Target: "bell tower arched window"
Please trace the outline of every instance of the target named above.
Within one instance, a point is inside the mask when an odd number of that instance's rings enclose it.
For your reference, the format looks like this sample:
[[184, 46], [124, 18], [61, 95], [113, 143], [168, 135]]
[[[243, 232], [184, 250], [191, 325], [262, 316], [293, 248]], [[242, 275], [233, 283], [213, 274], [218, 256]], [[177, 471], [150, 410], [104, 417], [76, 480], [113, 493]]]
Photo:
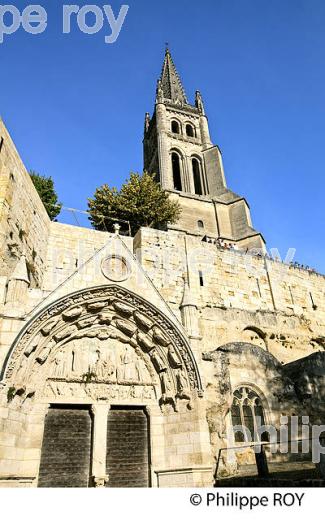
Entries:
[[178, 122], [179, 121], [173, 120], [171, 123], [171, 129], [172, 133], [179, 134], [180, 134], [180, 126]]
[[193, 158], [192, 161], [193, 178], [194, 182], [194, 186], [195, 194], [199, 195], [203, 195], [203, 190], [201, 174], [201, 166], [198, 160], [199, 159]]
[[[232, 425], [237, 428], [235, 431], [235, 442], [250, 442], [251, 440], [264, 441], [269, 441], [269, 436], [268, 432], [262, 432], [261, 436], [257, 428], [265, 425], [265, 414], [261, 399], [255, 391], [248, 387], [241, 387], [234, 392], [233, 403], [231, 409]], [[251, 438], [249, 438], [248, 431], [249, 433]]]
[[188, 136], [194, 138], [195, 136], [195, 131], [194, 127], [190, 124], [187, 124], [185, 129], [187, 137]]
[[178, 153], [174, 152], [173, 152], [171, 156], [172, 164], [173, 179], [174, 189], [178, 191], [182, 191], [181, 169], [180, 157]]

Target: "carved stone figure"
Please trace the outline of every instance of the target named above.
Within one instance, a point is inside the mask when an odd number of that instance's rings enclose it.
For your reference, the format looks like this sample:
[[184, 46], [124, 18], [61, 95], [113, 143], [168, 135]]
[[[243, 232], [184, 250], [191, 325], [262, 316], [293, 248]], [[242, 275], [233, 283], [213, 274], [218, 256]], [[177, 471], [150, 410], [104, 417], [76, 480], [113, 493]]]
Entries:
[[178, 397], [191, 399], [188, 390], [188, 382], [185, 373], [180, 369], [176, 371], [176, 375], [177, 393]]
[[165, 336], [162, 332], [159, 327], [155, 326], [153, 329], [153, 340], [159, 344], [165, 347], [167, 346], [169, 342]]
[[171, 364], [173, 368], [178, 368], [182, 366], [182, 363], [180, 358], [173, 346], [171, 343], [168, 349], [168, 357]]
[[76, 318], [80, 316], [83, 310], [83, 307], [79, 306], [67, 310], [62, 313], [62, 317], [67, 320], [75, 319]]
[[50, 353], [52, 347], [48, 346], [41, 350], [41, 352], [37, 355], [36, 360], [39, 364], [44, 364], [48, 357]]
[[162, 393], [163, 398], [170, 397], [168, 396], [172, 395], [172, 385], [171, 383], [168, 375], [167, 372], [161, 372], [160, 377], [160, 378]]
[[77, 329], [75, 325], [71, 325], [73, 326], [67, 327], [58, 332], [54, 335], [54, 339], [58, 342], [71, 336]]
[[97, 363], [99, 359], [99, 349], [97, 345], [90, 342], [88, 346], [89, 352], [89, 372], [96, 374]]
[[113, 307], [114, 307], [116, 311], [120, 312], [125, 315], [127, 316], [131, 316], [135, 309], [129, 305], [122, 302], [116, 300], [116, 301], [113, 302]]
[[144, 364], [140, 358], [138, 356], [135, 361], [135, 372], [136, 370], [137, 379], [139, 382], [143, 382], [144, 381], [145, 373], [144, 368]]
[[163, 102], [164, 96], [163, 90], [162, 87], [162, 83], [160, 79], [159, 79], [157, 83], [157, 89], [156, 98], [158, 103], [159, 103]]
[[24, 353], [26, 357], [30, 356], [31, 353], [35, 351], [38, 345], [41, 338], [41, 336], [39, 333], [31, 342], [25, 350]]
[[125, 334], [130, 337], [136, 332], [137, 328], [135, 325], [125, 320], [116, 320], [115, 323], [118, 329], [122, 331]]
[[97, 319], [97, 316], [91, 316], [86, 318], [85, 318], [81, 320], [77, 323], [78, 328], [83, 328], [91, 326]]
[[111, 352], [107, 349], [101, 349], [98, 354], [99, 354], [96, 367], [96, 373], [99, 380], [110, 381], [115, 379], [116, 370], [116, 366], [115, 361]]
[[167, 368], [167, 367], [161, 356], [156, 349], [154, 350], [152, 350], [149, 355], [150, 355], [152, 361], [157, 371], [160, 372], [168, 369]]
[[137, 336], [138, 343], [145, 352], [150, 352], [154, 347], [154, 346], [150, 340], [148, 339], [146, 335], [142, 333], [138, 333]]
[[105, 312], [101, 312], [98, 317], [99, 319], [99, 323], [103, 324], [107, 324], [108, 326], [111, 322], [113, 317], [113, 314], [110, 312], [106, 311]]
[[134, 375], [134, 363], [133, 352], [130, 347], [126, 346], [124, 351], [122, 355], [121, 356], [121, 364], [118, 368], [118, 379], [122, 381], [125, 381], [132, 380]]
[[68, 371], [72, 368], [67, 366], [67, 354], [64, 350], [60, 349], [57, 353], [54, 359], [53, 366], [53, 370], [52, 377], [59, 378], [65, 378], [67, 374]]
[[147, 331], [148, 330], [152, 327], [153, 323], [151, 320], [141, 313], [137, 311], [135, 312], [134, 313], [134, 318], [137, 324], [142, 328]]
[[59, 317], [51, 319], [48, 323], [47, 321], [46, 325], [42, 328], [42, 333], [46, 336], [50, 333], [57, 324], [59, 320]]
[[72, 352], [73, 352], [73, 372], [76, 376], [80, 376], [88, 372], [89, 368], [89, 349], [87, 344], [81, 343], [76, 342]]

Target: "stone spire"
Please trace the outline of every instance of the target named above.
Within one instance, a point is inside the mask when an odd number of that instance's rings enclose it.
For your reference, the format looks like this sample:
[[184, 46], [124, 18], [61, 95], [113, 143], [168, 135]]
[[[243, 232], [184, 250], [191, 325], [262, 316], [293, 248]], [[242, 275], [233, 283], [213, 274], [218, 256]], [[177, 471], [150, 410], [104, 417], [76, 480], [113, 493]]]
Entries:
[[161, 87], [165, 98], [177, 103], [188, 104], [187, 98], [182, 83], [175, 66], [168, 47], [167, 46], [165, 53], [165, 57], [162, 69], [161, 77], [160, 79], [161, 83]]

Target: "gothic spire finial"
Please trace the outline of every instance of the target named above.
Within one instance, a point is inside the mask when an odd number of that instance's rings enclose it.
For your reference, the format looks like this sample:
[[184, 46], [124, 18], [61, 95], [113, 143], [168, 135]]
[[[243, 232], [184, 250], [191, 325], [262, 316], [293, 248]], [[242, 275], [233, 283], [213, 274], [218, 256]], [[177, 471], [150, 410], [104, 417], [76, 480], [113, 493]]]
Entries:
[[170, 100], [173, 102], [183, 104], [188, 104], [186, 94], [179, 75], [177, 71], [174, 63], [169, 49], [168, 44], [166, 44], [165, 56], [161, 76], [161, 85], [163, 92], [165, 98]]

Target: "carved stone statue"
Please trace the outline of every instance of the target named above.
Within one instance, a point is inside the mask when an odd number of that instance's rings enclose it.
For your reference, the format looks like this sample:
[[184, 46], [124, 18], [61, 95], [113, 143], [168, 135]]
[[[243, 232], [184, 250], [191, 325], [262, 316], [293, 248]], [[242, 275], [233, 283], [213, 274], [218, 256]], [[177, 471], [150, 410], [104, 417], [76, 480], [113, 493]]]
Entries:
[[116, 366], [115, 359], [113, 359], [113, 355], [106, 347], [98, 351], [98, 358], [96, 368], [96, 373], [99, 380], [107, 381], [111, 381], [115, 379], [116, 371]]
[[67, 372], [70, 371], [70, 367], [67, 366], [67, 352], [66, 352], [61, 349], [57, 353], [54, 359], [53, 366], [53, 370], [52, 377], [59, 378], [64, 378], [67, 376]]
[[178, 368], [182, 366], [182, 363], [179, 356], [176, 351], [172, 345], [170, 345], [168, 349], [168, 357], [170, 362], [173, 367], [174, 368]]
[[168, 369], [167, 368], [167, 367], [161, 356], [156, 349], [150, 352], [150, 356], [155, 367], [158, 372], [160, 372]]
[[72, 352], [73, 352], [73, 372], [76, 376], [80, 376], [88, 372], [89, 368], [89, 350], [88, 345], [84, 343], [80, 343], [76, 342]]
[[191, 399], [188, 390], [188, 382], [185, 373], [180, 368], [176, 373], [177, 393], [178, 397]]
[[160, 375], [160, 379], [162, 391], [162, 394], [163, 398], [169, 397], [172, 393], [172, 386], [168, 375], [167, 372], [162, 372]]
[[156, 99], [158, 103], [164, 102], [163, 101], [164, 97], [164, 93], [163, 92], [161, 80], [159, 79], [157, 83], [157, 90]]
[[126, 381], [131, 380], [133, 379], [134, 371], [134, 369], [133, 352], [129, 346], [126, 346], [121, 356], [121, 364], [118, 368], [118, 379], [122, 381]]

